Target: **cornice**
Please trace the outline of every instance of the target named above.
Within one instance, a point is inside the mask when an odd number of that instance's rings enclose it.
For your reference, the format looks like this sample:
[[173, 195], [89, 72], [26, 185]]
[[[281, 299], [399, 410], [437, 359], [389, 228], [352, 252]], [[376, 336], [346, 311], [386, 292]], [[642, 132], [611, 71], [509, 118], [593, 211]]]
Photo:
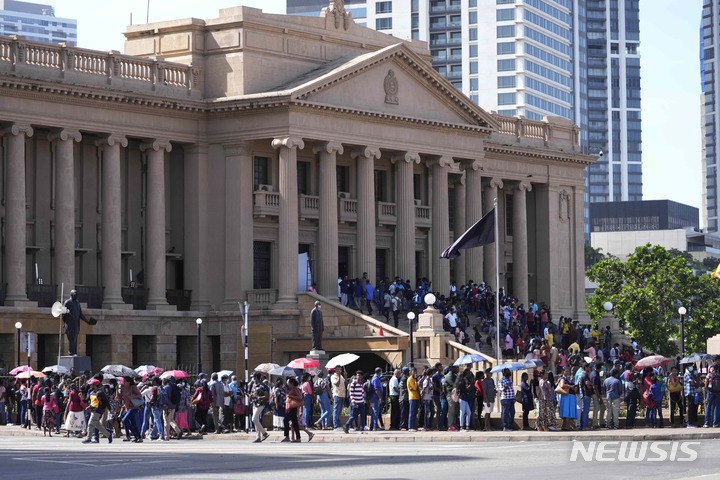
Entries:
[[502, 155], [508, 155], [514, 157], [526, 157], [564, 163], [569, 163], [587, 166], [595, 163], [596, 159], [591, 156], [578, 153], [567, 152], [569, 153], [554, 151], [547, 151], [543, 149], [535, 147], [516, 147], [486, 143], [485, 148], [485, 153], [492, 153]]

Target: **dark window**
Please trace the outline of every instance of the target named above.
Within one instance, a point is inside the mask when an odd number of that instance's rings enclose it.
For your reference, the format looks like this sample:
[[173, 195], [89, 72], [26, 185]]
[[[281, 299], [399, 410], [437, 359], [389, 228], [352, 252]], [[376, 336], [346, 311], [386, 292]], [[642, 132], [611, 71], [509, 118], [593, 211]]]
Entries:
[[254, 277], [253, 288], [258, 289], [266, 289], [271, 288], [271, 242], [266, 242], [254, 241], [254, 260], [253, 264], [254, 270]]
[[269, 169], [270, 159], [265, 157], [254, 157], [254, 190], [258, 190], [260, 185], [265, 185], [270, 184], [270, 174]]

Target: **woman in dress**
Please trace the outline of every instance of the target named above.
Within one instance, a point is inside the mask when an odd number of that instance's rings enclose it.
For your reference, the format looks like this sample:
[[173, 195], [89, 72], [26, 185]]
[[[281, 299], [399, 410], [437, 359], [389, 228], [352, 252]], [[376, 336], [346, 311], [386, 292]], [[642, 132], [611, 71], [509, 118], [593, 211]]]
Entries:
[[70, 388], [70, 392], [67, 398], [67, 415], [64, 427], [66, 431], [66, 437], [69, 437], [71, 433], [78, 437], [85, 429], [87, 424], [86, 423], [84, 411], [86, 406], [82, 400], [77, 385], [73, 383]]
[[279, 431], [283, 429], [283, 421], [286, 411], [285, 407], [286, 401], [286, 394], [284, 385], [282, 379], [278, 379], [273, 389], [271, 394], [273, 413], [273, 430]]
[[55, 428], [55, 414], [60, 410], [56, 402], [54, 395], [52, 395], [50, 387], [45, 387], [43, 396], [42, 396], [40, 401], [42, 406], [42, 425], [44, 437], [47, 433], [52, 438], [52, 433]]
[[562, 431], [574, 430], [575, 422], [577, 418], [576, 386], [572, 382], [570, 378], [568, 368], [566, 367], [562, 369], [562, 375], [555, 390], [560, 396], [559, 405], [560, 417], [562, 420]]
[[536, 424], [539, 431], [548, 431], [555, 428], [554, 384], [549, 379], [549, 374], [547, 370], [543, 370], [541, 373], [541, 378], [539, 382], [539, 411]]
[[180, 435], [190, 433], [188, 419], [188, 407], [189, 393], [184, 382], [180, 382], [177, 386], [180, 392], [180, 397], [175, 416], [176, 423], [180, 431]]

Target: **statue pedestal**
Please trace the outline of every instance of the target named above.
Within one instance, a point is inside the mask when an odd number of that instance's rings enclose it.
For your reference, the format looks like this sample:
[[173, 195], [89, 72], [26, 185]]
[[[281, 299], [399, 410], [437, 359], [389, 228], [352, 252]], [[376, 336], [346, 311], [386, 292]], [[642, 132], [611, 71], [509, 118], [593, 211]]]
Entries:
[[319, 371], [327, 372], [325, 367], [329, 358], [328, 354], [323, 350], [311, 350], [308, 355], [308, 358], [314, 359], [318, 361], [320, 365], [317, 369]]
[[61, 356], [59, 360], [59, 365], [65, 367], [69, 369], [75, 369], [75, 372], [78, 376], [82, 374], [86, 371], [92, 371], [91, 357], [87, 356]]

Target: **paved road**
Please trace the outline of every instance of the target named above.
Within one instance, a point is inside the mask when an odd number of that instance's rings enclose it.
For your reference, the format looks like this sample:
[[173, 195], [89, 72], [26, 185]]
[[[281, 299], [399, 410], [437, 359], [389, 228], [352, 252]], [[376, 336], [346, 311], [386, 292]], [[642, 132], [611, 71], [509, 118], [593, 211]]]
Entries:
[[197, 440], [135, 444], [119, 442], [83, 445], [77, 439], [24, 437], [2, 437], [0, 441], [0, 470], [2, 477], [15, 480], [46, 478], [57, 480], [87, 478], [120, 479], [130, 478], [189, 479], [249, 479], [258, 480], [286, 478], [365, 479], [445, 479], [459, 480], [484, 478], [505, 480], [534, 478], [613, 479], [650, 477], [654, 480], [690, 478], [712, 479], [720, 477], [720, 440], [703, 440], [698, 447], [698, 460], [690, 463], [667, 462], [659, 463], [569, 463], [573, 441], [535, 442], [503, 442], [478, 444], [458, 443], [431, 444], [405, 443], [332, 444], [322, 443], [283, 444], [268, 441], [260, 445], [230, 440], [207, 441]]

